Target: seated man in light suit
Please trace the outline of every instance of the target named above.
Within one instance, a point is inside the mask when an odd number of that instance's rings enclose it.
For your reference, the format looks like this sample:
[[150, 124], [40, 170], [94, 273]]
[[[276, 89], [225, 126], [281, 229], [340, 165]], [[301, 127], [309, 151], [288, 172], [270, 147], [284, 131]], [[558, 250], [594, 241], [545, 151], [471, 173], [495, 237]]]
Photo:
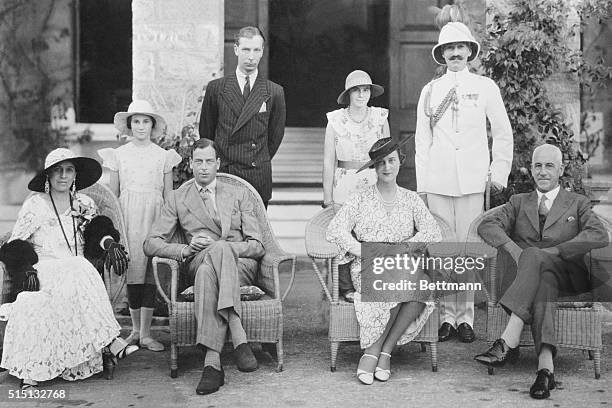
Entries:
[[[161, 213], [144, 244], [144, 252], [149, 256], [159, 256], [188, 262], [188, 270], [195, 278], [195, 310], [197, 326], [197, 342], [206, 349], [203, 373], [195, 392], [202, 395], [216, 392], [224, 382], [224, 373], [220, 361], [220, 354], [229, 328], [234, 348], [234, 353], [239, 371], [249, 372], [257, 369], [257, 362], [247, 342], [246, 334], [241, 322], [240, 286], [251, 284], [255, 280], [258, 267], [258, 261], [264, 254], [261, 234], [252, 204], [240, 191], [216, 178], [220, 162], [215, 143], [209, 139], [201, 138], [193, 145], [191, 162], [194, 178], [186, 182], [168, 197]], [[169, 242], [178, 227], [183, 229], [187, 239], [188, 245]]]
[[584, 255], [592, 249], [604, 247], [608, 242], [608, 236], [604, 227], [591, 210], [590, 202], [587, 197], [561, 189], [558, 181], [563, 172], [562, 153], [555, 145], [543, 144], [533, 151], [531, 170], [538, 189], [534, 192], [514, 195], [502, 208], [501, 212], [484, 219], [477, 230], [480, 235], [491, 246], [504, 248], [513, 258], [517, 265], [517, 276], [500, 300], [500, 304], [512, 315], [502, 335], [488, 351], [475, 357], [478, 362], [496, 368], [517, 357], [519, 341], [524, 324], [530, 324], [539, 361], [536, 379], [530, 390], [530, 396], [537, 399], [548, 398], [555, 385], [553, 370], [553, 358], [556, 353], [554, 319], [558, 294], [578, 294], [590, 290], [588, 271], [584, 262]]

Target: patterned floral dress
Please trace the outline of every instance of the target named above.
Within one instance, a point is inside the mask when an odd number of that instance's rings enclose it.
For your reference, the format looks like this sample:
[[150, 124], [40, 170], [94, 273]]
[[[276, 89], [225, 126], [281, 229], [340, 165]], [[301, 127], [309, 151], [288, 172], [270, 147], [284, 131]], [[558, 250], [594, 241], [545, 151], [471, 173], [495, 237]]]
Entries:
[[127, 275], [127, 284], [155, 284], [148, 261], [143, 249], [143, 243], [150, 231], [152, 225], [159, 215], [163, 204], [164, 174], [169, 172], [183, 159], [174, 149], [166, 150], [153, 143], [143, 147], [137, 146], [130, 142], [116, 149], [109, 148], [99, 150], [98, 154], [103, 158], [103, 166], [119, 173], [120, 187], [120, 194], [119, 198], [125, 223], [130, 259]]
[[[384, 126], [387, 122], [388, 110], [380, 107], [370, 107], [367, 117], [361, 124], [350, 120], [346, 107], [327, 113], [328, 122], [327, 129], [332, 131], [334, 136], [337, 161], [351, 161], [366, 162], [370, 159], [368, 153], [372, 145], [379, 139], [384, 137], [383, 132]], [[359, 189], [376, 183], [376, 175], [374, 169], [369, 169], [356, 173], [357, 169], [348, 169], [337, 167], [334, 176], [333, 199], [338, 204], [344, 203], [350, 194]]]
[[[68, 381], [83, 379], [102, 371], [102, 348], [112, 342], [119, 335], [120, 327], [116, 320], [103, 282], [98, 272], [89, 261], [83, 257], [83, 243], [81, 233], [77, 231], [75, 243], [71, 210], [59, 215], [69, 244], [69, 249], [51, 203], [44, 198], [45, 194], [36, 193], [25, 201], [20, 211], [10, 240], [20, 239], [30, 241], [39, 257], [39, 262], [34, 266], [38, 272], [40, 291], [19, 293], [15, 302], [0, 305], [0, 314], [8, 318], [4, 340], [1, 366], [17, 377], [43, 381], [60, 376]], [[90, 214], [95, 214], [95, 203], [88, 196], [78, 193], [75, 202], [91, 209]], [[79, 255], [75, 256], [75, 244]]]
[[[422, 201], [415, 192], [398, 187], [396, 206], [389, 212], [384, 208], [375, 184], [352, 194], [333, 219], [327, 229], [327, 240], [337, 244], [341, 251], [345, 252], [361, 242], [378, 242], [395, 243], [404, 241], [411, 242], [433, 242], [442, 240], [441, 233], [436, 221]], [[390, 317], [390, 310], [397, 306], [397, 302], [362, 302], [361, 297], [361, 259], [357, 258], [351, 263], [351, 277], [356, 290], [354, 301], [357, 319], [360, 327], [360, 342], [362, 348], [367, 348], [380, 338]], [[425, 309], [417, 319], [407, 329], [398, 341], [398, 345], [404, 344], [414, 339], [423, 327], [434, 308], [434, 302], [427, 299]], [[406, 300], [422, 301], [419, 291], [414, 291], [415, 299]], [[351, 231], [355, 234], [353, 238]]]

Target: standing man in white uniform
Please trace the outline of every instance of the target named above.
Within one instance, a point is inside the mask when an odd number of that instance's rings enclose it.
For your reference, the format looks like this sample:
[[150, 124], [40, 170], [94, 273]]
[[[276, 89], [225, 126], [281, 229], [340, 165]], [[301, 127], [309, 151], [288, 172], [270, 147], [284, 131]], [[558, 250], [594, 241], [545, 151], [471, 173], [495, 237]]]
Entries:
[[[458, 242], [465, 242], [471, 222], [483, 212], [485, 187], [489, 174], [491, 178], [492, 191], [498, 191], [506, 187], [513, 156], [513, 138], [511, 126], [498, 87], [491, 79], [471, 73], [467, 67], [467, 62], [472, 61], [478, 55], [480, 48], [467, 26], [459, 22], [450, 22], [441, 29], [438, 43], [432, 50], [433, 59], [439, 64], [447, 66], [447, 72], [441, 77], [430, 82], [422, 90], [418, 104], [415, 140], [416, 150], [415, 158], [417, 185], [417, 191], [426, 201], [431, 212], [443, 218], [455, 232]], [[445, 297], [441, 304], [441, 317], [442, 325], [439, 330], [439, 341], [448, 340], [456, 335], [464, 342], [472, 342], [475, 338], [473, 330], [474, 308], [474, 291], [463, 291]], [[493, 141], [491, 162], [487, 137], [487, 117], [489, 121]]]

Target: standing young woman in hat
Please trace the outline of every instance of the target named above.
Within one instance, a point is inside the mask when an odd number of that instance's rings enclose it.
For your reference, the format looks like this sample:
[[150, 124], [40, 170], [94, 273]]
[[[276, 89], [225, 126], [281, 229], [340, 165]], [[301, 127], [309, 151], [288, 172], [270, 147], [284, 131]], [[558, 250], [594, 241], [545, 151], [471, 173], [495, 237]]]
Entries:
[[[390, 138], [384, 138], [374, 143], [369, 153], [371, 159], [357, 172], [369, 168], [374, 170], [377, 178], [376, 184], [363, 188], [351, 196], [340, 209], [329, 225], [327, 231], [327, 239], [354, 257], [350, 270], [353, 283], [356, 289], [354, 300], [356, 314], [360, 330], [360, 344], [365, 351], [359, 363], [357, 377], [364, 384], [372, 384], [374, 380], [386, 381], [390, 378], [391, 354], [394, 347], [412, 341], [421, 330], [435, 307], [428, 291], [410, 290], [402, 292], [405, 296], [402, 301], [362, 301], [361, 268], [361, 242], [382, 242], [389, 243], [410, 242], [421, 243], [441, 240], [441, 233], [437, 223], [423, 202], [415, 192], [399, 187], [396, 182], [402, 160], [399, 150], [400, 145]], [[416, 282], [428, 278], [420, 268], [405, 277]]]
[[[345, 81], [345, 89], [338, 97], [337, 104], [344, 104], [348, 107], [327, 113], [328, 123], [325, 135], [323, 172], [324, 208], [334, 204], [342, 204], [355, 191], [375, 183], [376, 179], [374, 169], [368, 169], [357, 174], [357, 170], [368, 160], [368, 150], [376, 140], [389, 136], [388, 109], [368, 106], [370, 99], [384, 94], [384, 87], [373, 83], [368, 73], [360, 70], [355, 70], [348, 75]], [[339, 285], [340, 295], [351, 303], [353, 299], [354, 289], [350, 279], [348, 257], [339, 267]]]
[[[105, 361], [104, 365], [114, 365], [116, 357], [121, 358], [139, 349], [118, 338], [120, 327], [116, 320], [103, 282], [97, 270], [83, 255], [89, 245], [106, 250], [106, 256], [111, 256], [116, 273], [121, 273], [127, 266], [127, 256], [112, 237], [116, 232], [110, 223], [109, 236], [100, 235], [93, 243], [85, 241], [90, 234], [87, 229], [95, 223], [96, 207], [92, 199], [76, 191], [96, 183], [102, 173], [101, 165], [94, 159], [76, 156], [67, 148], [54, 149], [46, 158], [44, 169], [30, 181], [28, 188], [36, 193], [27, 198], [20, 211], [9, 242], [2, 247], [3, 260], [12, 245], [15, 250], [20, 243], [20, 252], [15, 259], [24, 254], [33, 261], [27, 266], [23, 292], [17, 295], [15, 302], [2, 305], [0, 312], [8, 321], [5, 333], [1, 366], [22, 380], [22, 389], [38, 386], [36, 382], [49, 380], [59, 376], [67, 380], [83, 379], [103, 370], [103, 350], [107, 345], [115, 356], [104, 355], [114, 361]], [[21, 286], [21, 281], [12, 283]], [[14, 276], [8, 265], [10, 275]]]
[[163, 351], [165, 346], [151, 337], [150, 329], [154, 308], [156, 289], [151, 267], [151, 261], [143, 252], [143, 243], [155, 219], [159, 216], [164, 200], [172, 190], [173, 182], [172, 169], [183, 159], [173, 149], [165, 150], [154, 143], [150, 139], [161, 137], [166, 126], [164, 118], [154, 112], [148, 101], [136, 100], [130, 104], [127, 112], [119, 112], [114, 115], [114, 126], [124, 135], [132, 136], [132, 141], [116, 149], [109, 148], [98, 150], [104, 166], [110, 169], [110, 188], [119, 198], [125, 222], [130, 254], [130, 261], [127, 277], [127, 293], [132, 325], [132, 332], [128, 340], [152, 351]]

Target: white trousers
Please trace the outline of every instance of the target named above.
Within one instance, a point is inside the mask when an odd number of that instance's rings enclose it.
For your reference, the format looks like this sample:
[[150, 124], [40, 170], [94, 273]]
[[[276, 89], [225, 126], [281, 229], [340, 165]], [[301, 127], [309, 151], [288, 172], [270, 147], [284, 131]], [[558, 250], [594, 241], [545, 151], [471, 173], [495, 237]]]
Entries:
[[[484, 207], [484, 193], [471, 194], [455, 197], [428, 193], [427, 198], [428, 206], [430, 211], [444, 220], [456, 234], [456, 240], [461, 243], [466, 241], [470, 225], [483, 211]], [[474, 313], [474, 291], [459, 291], [455, 294], [448, 295], [443, 297], [440, 303], [440, 315], [441, 323], [448, 323], [456, 327], [464, 322], [473, 327]]]

